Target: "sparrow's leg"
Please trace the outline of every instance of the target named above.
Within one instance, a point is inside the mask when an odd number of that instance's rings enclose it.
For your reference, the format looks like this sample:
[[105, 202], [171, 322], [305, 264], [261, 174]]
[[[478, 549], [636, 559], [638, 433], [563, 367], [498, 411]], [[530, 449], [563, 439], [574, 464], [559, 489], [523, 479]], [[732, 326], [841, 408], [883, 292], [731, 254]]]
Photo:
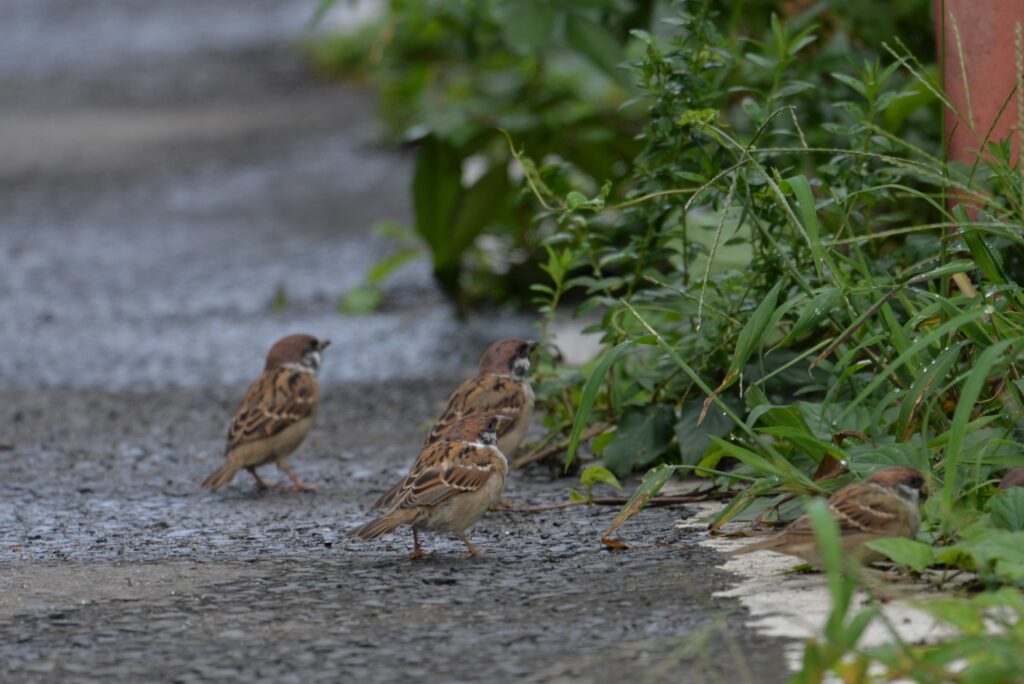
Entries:
[[248, 466], [246, 468], [255, 479], [256, 481], [256, 485], [258, 490], [264, 490], [269, 489], [269, 485], [260, 477], [256, 470], [255, 466]]
[[477, 549], [469, 540], [465, 535], [459, 535], [458, 538], [467, 546], [467, 552], [459, 558], [466, 559], [481, 555], [482, 552]]
[[317, 486], [306, 484], [290, 469], [288, 468], [286, 464], [279, 462], [278, 465], [278, 469], [285, 473], [289, 477], [293, 484], [285, 488], [285, 491], [292, 492], [313, 492], [317, 491]]
[[420, 545], [417, 530], [413, 528], [414, 547], [413, 551], [409, 554], [410, 559], [415, 559], [424, 558], [430, 556], [430, 552], [423, 551]]

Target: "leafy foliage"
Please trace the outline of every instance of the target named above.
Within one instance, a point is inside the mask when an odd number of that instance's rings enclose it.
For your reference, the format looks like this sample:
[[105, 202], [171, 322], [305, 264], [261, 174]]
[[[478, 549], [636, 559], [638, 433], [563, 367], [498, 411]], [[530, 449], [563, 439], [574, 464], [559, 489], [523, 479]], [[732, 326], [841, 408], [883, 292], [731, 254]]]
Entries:
[[[646, 504], [678, 469], [696, 473], [723, 488], [749, 483], [720, 514], [715, 525], [779, 505], [794, 494], [824, 494], [884, 467], [907, 464], [928, 473], [932, 489], [919, 539], [880, 541], [873, 546], [903, 568], [924, 574], [937, 567], [975, 573], [979, 597], [935, 609], [935, 615], [960, 629], [965, 637], [948, 645], [856, 651], [857, 640], [878, 611], [850, 612], [857, 579], [829, 564], [834, 613], [823, 640], [806, 648], [802, 681], [818, 681], [830, 670], [850, 681], [866, 681], [869, 662], [883, 663], [890, 674], [939, 681], [960, 658], [968, 664], [959, 681], [1000, 681], [1020, 663], [1022, 607], [999, 586], [1024, 586], [1023, 489], [997, 493], [992, 484], [1008, 466], [1021, 465], [1024, 389], [1019, 357], [1024, 341], [1024, 185], [1008, 141], [989, 141], [987, 159], [969, 168], [943, 160], [939, 105], [968, 125], [915, 54], [934, 54], [919, 26], [927, 23], [927, 0], [802, 3], [690, 1], [667, 4], [621, 0], [501, 0], [419, 3], [392, 0], [373, 77], [383, 89], [386, 115], [396, 131], [417, 142], [416, 233], [430, 247], [438, 280], [464, 303], [483, 290], [503, 296], [529, 287], [546, 322], [568, 303], [591, 320], [606, 349], [582, 369], [561, 368], [550, 355], [537, 365], [537, 396], [552, 436], [569, 436], [566, 461], [587, 460], [585, 489], [631, 470], [647, 471], [643, 482], [609, 528], [605, 538]], [[1010, 607], [988, 659], [977, 627], [1003, 598]], [[815, 506], [809, 508], [828, 559], [837, 553], [834, 524]], [[784, 519], [801, 509], [777, 506]]]

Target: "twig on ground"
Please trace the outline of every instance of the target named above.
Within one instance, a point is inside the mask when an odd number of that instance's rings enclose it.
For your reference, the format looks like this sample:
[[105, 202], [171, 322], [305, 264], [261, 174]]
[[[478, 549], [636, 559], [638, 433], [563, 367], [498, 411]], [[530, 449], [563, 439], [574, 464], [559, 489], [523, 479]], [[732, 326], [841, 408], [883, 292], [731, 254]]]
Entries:
[[[562, 509], [580, 505], [590, 505], [623, 506], [631, 497], [623, 496], [614, 496], [612, 497], [597, 497], [590, 499], [572, 500], [537, 506], [526, 506], [507, 501], [493, 507], [492, 510], [516, 512], [521, 513], [531, 513]], [[669, 495], [654, 497], [648, 502], [647, 507], [657, 507], [678, 505], [727, 498], [730, 494], [718, 492], [709, 492], [701, 494]]]

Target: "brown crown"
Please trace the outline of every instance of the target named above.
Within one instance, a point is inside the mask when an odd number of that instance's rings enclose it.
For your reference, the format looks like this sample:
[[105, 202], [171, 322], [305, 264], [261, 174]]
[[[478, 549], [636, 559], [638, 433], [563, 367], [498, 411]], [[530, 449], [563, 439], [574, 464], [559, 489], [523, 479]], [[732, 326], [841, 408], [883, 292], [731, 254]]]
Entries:
[[1024, 487], [1024, 468], [1014, 468], [1007, 472], [999, 483], [999, 489], [1008, 489], [1014, 487]]
[[514, 361], [518, 358], [526, 357], [537, 347], [537, 343], [519, 338], [507, 338], [494, 342], [487, 350], [480, 361], [479, 372], [503, 373], [510, 373]]
[[922, 472], [916, 469], [908, 467], [893, 467], [875, 473], [866, 479], [867, 482], [889, 487], [894, 487], [900, 485], [904, 485], [918, 490], [921, 494], [926, 496], [929, 490], [926, 479]]
[[271, 370], [285, 364], [302, 362], [305, 352], [312, 350], [322, 350], [328, 345], [329, 341], [321, 341], [311, 335], [303, 334], [293, 334], [280, 339], [273, 345], [268, 353], [266, 360], [265, 370]]

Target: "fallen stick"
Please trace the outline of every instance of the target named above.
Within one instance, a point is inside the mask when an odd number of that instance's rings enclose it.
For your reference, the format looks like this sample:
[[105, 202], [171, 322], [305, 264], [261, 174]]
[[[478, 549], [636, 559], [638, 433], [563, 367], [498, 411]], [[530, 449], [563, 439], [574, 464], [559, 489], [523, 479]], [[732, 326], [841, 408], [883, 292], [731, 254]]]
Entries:
[[[631, 497], [623, 496], [615, 496], [613, 497], [597, 497], [587, 500], [573, 500], [537, 506], [525, 506], [509, 502], [496, 505], [491, 510], [525, 513], [531, 513], [562, 509], [580, 505], [590, 505], [623, 506]], [[657, 507], [670, 506], [726, 498], [731, 495], [727, 493], [710, 492], [705, 494], [671, 495], [654, 497], [648, 502], [647, 507]]]

